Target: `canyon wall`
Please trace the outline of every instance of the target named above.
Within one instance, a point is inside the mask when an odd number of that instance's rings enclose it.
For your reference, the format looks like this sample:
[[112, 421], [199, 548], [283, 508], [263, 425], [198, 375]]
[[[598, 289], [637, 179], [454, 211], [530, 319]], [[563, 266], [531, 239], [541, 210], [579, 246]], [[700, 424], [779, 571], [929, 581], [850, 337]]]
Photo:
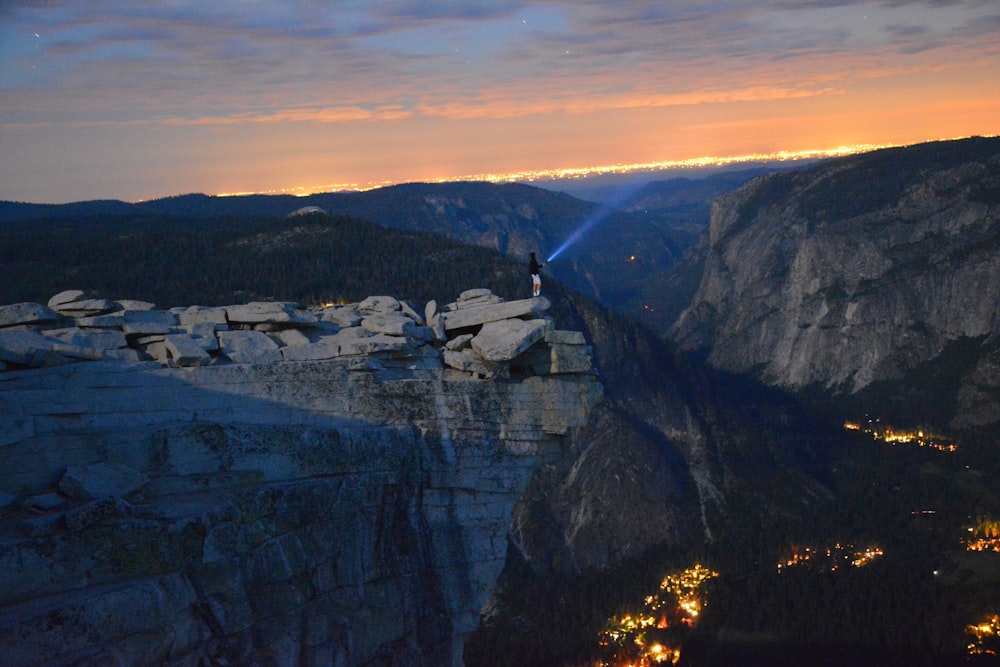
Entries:
[[[282, 305], [263, 318], [234, 306], [222, 322], [187, 330], [180, 315], [163, 332], [115, 327], [101, 316], [147, 321], [158, 318], [120, 304], [99, 304], [104, 313], [76, 312], [65, 303], [17, 308], [36, 314], [0, 330], [0, 357], [7, 360], [0, 382], [0, 652], [6, 665], [460, 665], [465, 637], [475, 628], [505, 560], [511, 512], [538, 466], [561, 458], [567, 433], [584, 425], [602, 393], [579, 334], [559, 331], [540, 315], [545, 300], [503, 303], [479, 290], [437, 312], [429, 303], [425, 318], [387, 298], [368, 304], [353, 323], [330, 324], [335, 313], [308, 313]], [[226, 341], [235, 332], [261, 334], [276, 344], [268, 352], [241, 350]], [[95, 328], [122, 333], [113, 346], [95, 353]], [[205, 359], [185, 347], [193, 341], [208, 351]], [[346, 344], [355, 339], [370, 341], [366, 351]]]
[[943, 388], [954, 397], [953, 427], [978, 426], [1000, 422], [1000, 386], [997, 381], [1000, 314], [1000, 139], [978, 138], [886, 150], [823, 162], [814, 167], [761, 177], [714, 201], [709, 235], [703, 247], [705, 268], [697, 295], [673, 327], [673, 337], [687, 348], [707, 350], [709, 363], [735, 373], [748, 373], [784, 388], [854, 393], [876, 385], [902, 381], [949, 350], [969, 364], [953, 387]]

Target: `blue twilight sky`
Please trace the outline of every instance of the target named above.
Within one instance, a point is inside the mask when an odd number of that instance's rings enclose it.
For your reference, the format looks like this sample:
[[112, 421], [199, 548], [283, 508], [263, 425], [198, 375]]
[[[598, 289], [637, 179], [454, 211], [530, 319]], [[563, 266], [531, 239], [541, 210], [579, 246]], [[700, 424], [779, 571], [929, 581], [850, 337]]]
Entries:
[[686, 160], [701, 157], [832, 149], [843, 146], [900, 144], [997, 132], [1000, 125], [1000, 3], [993, 0], [783, 1], [726, 0], [628, 1], [547, 0], [350, 2], [223, 0], [145, 2], [0, 0], [0, 199], [50, 203], [95, 198], [146, 199], [189, 192], [307, 191], [518, 172]]

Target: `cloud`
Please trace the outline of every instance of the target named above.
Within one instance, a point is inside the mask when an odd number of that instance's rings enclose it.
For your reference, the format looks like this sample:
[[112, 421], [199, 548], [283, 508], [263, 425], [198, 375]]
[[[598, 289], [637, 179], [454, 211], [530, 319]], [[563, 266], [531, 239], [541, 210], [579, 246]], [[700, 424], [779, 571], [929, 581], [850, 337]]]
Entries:
[[[330, 3], [307, 0], [175, 0], [169, 3], [125, 3], [114, 0], [0, 0], [0, 139], [9, 143], [19, 135], [13, 128], [31, 128], [32, 142], [23, 141], [17, 170], [45, 162], [43, 139], [60, 137], [55, 155], [68, 140], [95, 146], [93, 137], [140, 136], [152, 146], [156, 136], [175, 139], [158, 152], [181, 153], [180, 139], [196, 142], [186, 150], [196, 152], [215, 139], [236, 135], [255, 145], [263, 135], [273, 136], [274, 146], [316, 146], [320, 134], [339, 152], [344, 144], [443, 146], [459, 134], [461, 150], [556, 159], [555, 135], [562, 137], [567, 155], [601, 155], [629, 141], [649, 153], [675, 146], [690, 125], [705, 118], [723, 129], [728, 121], [782, 118], [830, 106], [865, 113], [874, 97], [903, 106], [924, 95], [945, 95], [949, 100], [992, 99], [1000, 81], [1000, 7], [980, 0], [677, 0], [439, 0], [340, 0]], [[384, 166], [401, 160], [369, 151], [363, 157]], [[127, 142], [115, 139], [108, 142], [117, 157]], [[489, 143], [502, 130], [510, 146]], [[364, 159], [343, 153], [346, 164]]]
[[186, 2], [166, 4], [90, 3], [86, 6], [51, 3], [26, 4], [10, 16], [24, 31], [39, 29], [45, 36], [41, 53], [16, 56], [18, 76], [5, 76], [0, 91], [49, 90], [84, 96], [97, 95], [144, 114], [145, 100], [156, 98], [168, 114], [216, 117], [260, 114], [289, 105], [289, 94], [304, 105], [319, 108], [393, 105], [406, 108], [482, 106], [475, 101], [499, 86], [510, 96], [510, 106], [521, 106], [544, 88], [550, 100], [636, 94], [697, 95], [699, 87], [745, 89], [749, 79], [790, 88], [805, 88], [810, 77], [844, 69], [835, 60], [861, 53], [887, 59], [955, 48], [955, 32], [979, 29], [981, 38], [997, 38], [1000, 23], [970, 4], [918, 2], [876, 3], [848, 2], [649, 2], [418, 2], [407, 2], [357, 3]]
[[191, 118], [176, 117], [159, 119], [156, 124], [175, 126], [231, 125], [292, 123], [341, 123], [368, 120], [398, 120], [411, 117], [413, 113], [398, 106], [386, 106], [373, 109], [366, 109], [358, 107], [298, 108], [283, 109], [269, 113], [245, 113], [222, 116], [207, 116]]

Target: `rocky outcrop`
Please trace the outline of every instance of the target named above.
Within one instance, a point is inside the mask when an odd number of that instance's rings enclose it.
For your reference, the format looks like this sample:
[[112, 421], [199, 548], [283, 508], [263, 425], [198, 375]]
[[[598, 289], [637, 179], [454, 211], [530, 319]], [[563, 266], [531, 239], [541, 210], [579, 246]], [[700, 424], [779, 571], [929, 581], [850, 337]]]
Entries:
[[288, 302], [157, 310], [151, 304], [112, 302], [78, 293], [59, 294], [46, 305], [20, 303], [0, 310], [0, 476], [0, 652], [6, 665], [236, 665], [455, 665], [503, 566], [512, 509], [538, 466], [561, 459], [565, 435], [584, 425], [601, 392], [582, 335], [555, 329], [541, 299], [506, 303], [484, 290], [471, 290], [441, 309], [429, 303], [421, 313], [392, 297], [372, 297], [356, 304], [306, 310]]
[[[418, 357], [432, 368], [440, 359], [448, 366], [488, 377], [509, 375], [511, 366], [528, 365], [538, 374], [586, 372], [590, 369], [590, 350], [580, 336], [555, 331], [551, 321], [540, 317], [550, 306], [544, 297], [506, 302], [486, 288], [464, 291], [455, 302], [438, 311], [436, 302], [427, 303], [421, 316], [410, 305], [388, 296], [370, 297], [357, 304], [305, 310], [290, 302], [259, 302], [212, 308], [197, 306], [158, 311], [153, 304], [131, 301], [117, 302], [89, 297], [74, 289], [53, 296], [47, 306], [33, 302], [0, 307], [0, 368], [40, 368], [87, 360], [153, 360], [170, 367], [192, 367], [220, 363], [272, 363], [280, 361], [312, 361], [387, 352], [416, 365]], [[554, 370], [536, 363], [547, 353], [562, 359], [577, 358], [570, 371], [565, 361]], [[533, 351], [534, 364], [514, 359], [544, 338], [543, 349]]]
[[[715, 200], [705, 253], [705, 268], [698, 294], [674, 326], [673, 335], [684, 347], [707, 349], [709, 363], [730, 371], [753, 374], [771, 383], [794, 389], [813, 387], [829, 392], [858, 392], [878, 382], [897, 382], [959, 341], [985, 341], [985, 350], [995, 349], [1000, 319], [1000, 207], [1000, 139], [971, 139], [895, 149], [824, 162], [812, 168], [762, 177]], [[978, 415], [956, 413], [956, 425], [967, 419], [1000, 421], [1000, 397], [995, 388], [968, 379], [966, 394], [978, 397]], [[993, 392], [994, 409], [982, 412], [983, 392]]]

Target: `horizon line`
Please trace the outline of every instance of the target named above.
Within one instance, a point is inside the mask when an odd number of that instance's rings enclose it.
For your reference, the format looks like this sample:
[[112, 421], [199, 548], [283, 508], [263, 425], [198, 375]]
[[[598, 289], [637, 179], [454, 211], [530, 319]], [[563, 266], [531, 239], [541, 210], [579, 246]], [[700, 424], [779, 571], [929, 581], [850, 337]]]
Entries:
[[[488, 172], [451, 177], [438, 177], [408, 181], [370, 181], [366, 184], [352, 183], [329, 184], [318, 186], [301, 186], [268, 190], [216, 193], [210, 196], [225, 197], [256, 195], [278, 195], [282, 194], [305, 197], [317, 194], [341, 192], [361, 192], [410, 183], [435, 183], [479, 182], [502, 183], [571, 180], [614, 174], [624, 174], [671, 169], [694, 169], [757, 162], [785, 162], [846, 156], [916, 144], [867, 144], [844, 145], [833, 148], [746, 154], [738, 156], [706, 156], [677, 160], [619, 164], [585, 167], [567, 167], [542, 170], [528, 170], [499, 173]], [[947, 141], [946, 138], [928, 141]]]

